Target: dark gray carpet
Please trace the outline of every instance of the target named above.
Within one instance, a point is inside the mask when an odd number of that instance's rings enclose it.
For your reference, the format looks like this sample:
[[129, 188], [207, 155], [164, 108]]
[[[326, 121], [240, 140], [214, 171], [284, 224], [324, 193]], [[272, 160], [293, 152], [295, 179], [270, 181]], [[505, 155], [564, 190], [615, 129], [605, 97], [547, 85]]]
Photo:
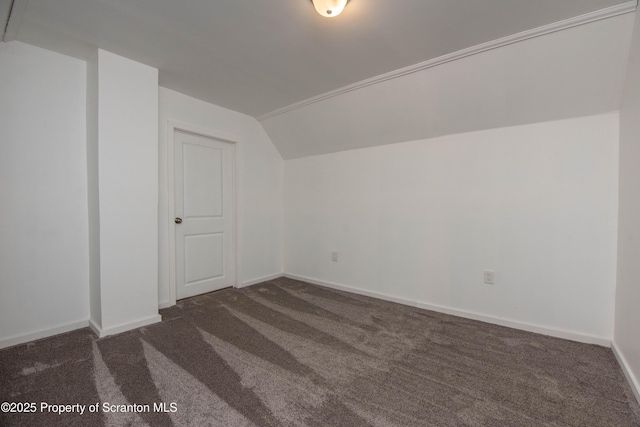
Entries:
[[[640, 426], [640, 410], [610, 349], [567, 341], [431, 312], [285, 279], [279, 279], [243, 289], [229, 289], [179, 302], [177, 306], [162, 311], [164, 322], [98, 341], [87, 328], [0, 351], [0, 401], [37, 404], [35, 413], [0, 413], [0, 426], [299, 426]], [[43, 403], [85, 405], [84, 414], [41, 412]], [[98, 412], [89, 412], [89, 405], [99, 403]], [[104, 403], [120, 412], [105, 411]]]

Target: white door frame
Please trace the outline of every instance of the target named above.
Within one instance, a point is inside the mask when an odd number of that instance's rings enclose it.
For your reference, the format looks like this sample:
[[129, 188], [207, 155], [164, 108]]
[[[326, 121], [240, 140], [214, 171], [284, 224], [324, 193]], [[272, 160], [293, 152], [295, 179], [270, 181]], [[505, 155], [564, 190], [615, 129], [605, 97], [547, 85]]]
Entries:
[[195, 126], [169, 119], [167, 123], [167, 132], [168, 194], [169, 250], [169, 304], [172, 306], [176, 304], [177, 294], [176, 261], [175, 223], [173, 220], [175, 216], [175, 169], [174, 164], [175, 132], [180, 131], [229, 143], [232, 147], [232, 222], [232, 240], [235, 254], [235, 281], [233, 285], [236, 288], [240, 287], [240, 273], [238, 227], [238, 211], [237, 207], [238, 199], [238, 159], [236, 147], [239, 142], [212, 130]]

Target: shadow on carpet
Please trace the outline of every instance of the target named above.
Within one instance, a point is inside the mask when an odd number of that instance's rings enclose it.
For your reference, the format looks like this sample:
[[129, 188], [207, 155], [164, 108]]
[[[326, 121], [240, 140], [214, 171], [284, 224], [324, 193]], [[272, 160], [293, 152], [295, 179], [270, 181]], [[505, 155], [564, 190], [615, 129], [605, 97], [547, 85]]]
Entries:
[[640, 410], [610, 349], [563, 340], [423, 310], [282, 278], [241, 289], [228, 289], [181, 301], [175, 306], [161, 311], [163, 322], [99, 340], [87, 328], [0, 351], [0, 402], [13, 402], [13, 409], [27, 412], [0, 412], [0, 426], [429, 426], [640, 426]]

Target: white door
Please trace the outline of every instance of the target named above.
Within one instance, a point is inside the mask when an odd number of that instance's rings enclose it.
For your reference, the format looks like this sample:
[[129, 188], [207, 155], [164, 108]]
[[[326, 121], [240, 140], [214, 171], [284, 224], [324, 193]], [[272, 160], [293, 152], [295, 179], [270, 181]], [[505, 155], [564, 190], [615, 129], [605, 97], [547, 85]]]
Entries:
[[176, 130], [174, 136], [174, 150], [175, 216], [176, 290], [177, 300], [231, 286], [235, 283], [235, 260], [233, 212], [233, 175], [234, 145], [220, 140], [186, 133]]

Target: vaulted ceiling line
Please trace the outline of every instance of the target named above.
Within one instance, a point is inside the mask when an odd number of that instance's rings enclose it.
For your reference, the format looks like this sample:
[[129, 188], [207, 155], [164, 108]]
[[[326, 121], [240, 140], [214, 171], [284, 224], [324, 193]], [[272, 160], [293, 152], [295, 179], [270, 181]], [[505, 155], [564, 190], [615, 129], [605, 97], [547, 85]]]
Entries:
[[483, 52], [548, 34], [568, 29], [597, 21], [635, 12], [638, 4], [638, 0], [632, 0], [627, 2], [553, 23], [484, 43], [454, 52], [416, 64], [386, 73], [345, 86], [269, 112], [256, 118], [259, 121], [264, 121], [270, 118], [340, 95], [382, 82], [394, 79]]

